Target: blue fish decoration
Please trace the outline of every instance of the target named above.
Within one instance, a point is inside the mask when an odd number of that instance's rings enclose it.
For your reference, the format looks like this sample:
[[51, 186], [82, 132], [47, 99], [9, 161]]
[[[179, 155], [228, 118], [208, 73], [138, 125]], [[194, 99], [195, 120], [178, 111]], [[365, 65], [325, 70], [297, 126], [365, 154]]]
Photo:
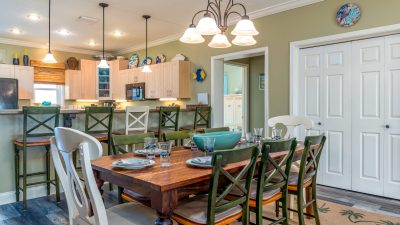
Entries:
[[199, 67], [200, 68], [197, 68], [195, 73], [193, 73], [193, 79], [199, 82], [205, 81], [203, 80], [206, 78], [206, 74], [203, 68]]

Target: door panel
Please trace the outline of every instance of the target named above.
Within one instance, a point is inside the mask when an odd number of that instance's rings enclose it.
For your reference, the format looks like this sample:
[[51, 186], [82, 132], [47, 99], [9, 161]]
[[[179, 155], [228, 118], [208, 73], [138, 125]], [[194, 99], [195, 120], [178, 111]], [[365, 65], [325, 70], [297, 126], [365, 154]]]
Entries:
[[384, 115], [382, 111], [384, 104], [384, 38], [375, 38], [352, 43], [352, 57], [353, 61], [352, 66], [352, 136], [352, 190], [379, 195], [383, 195], [383, 163], [384, 147], [383, 143], [384, 127]]

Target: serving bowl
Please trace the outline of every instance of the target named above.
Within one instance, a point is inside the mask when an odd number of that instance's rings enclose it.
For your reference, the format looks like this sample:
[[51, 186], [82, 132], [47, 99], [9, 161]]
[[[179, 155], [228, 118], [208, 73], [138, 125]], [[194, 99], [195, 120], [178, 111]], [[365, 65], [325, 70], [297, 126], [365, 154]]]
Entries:
[[204, 139], [207, 138], [212, 137], [210, 138], [215, 138], [215, 141], [214, 150], [231, 149], [235, 147], [240, 140], [242, 135], [242, 132], [227, 131], [223, 131], [219, 132], [214, 132], [210, 133], [198, 134], [193, 135], [193, 140], [194, 142], [200, 150], [204, 151]]

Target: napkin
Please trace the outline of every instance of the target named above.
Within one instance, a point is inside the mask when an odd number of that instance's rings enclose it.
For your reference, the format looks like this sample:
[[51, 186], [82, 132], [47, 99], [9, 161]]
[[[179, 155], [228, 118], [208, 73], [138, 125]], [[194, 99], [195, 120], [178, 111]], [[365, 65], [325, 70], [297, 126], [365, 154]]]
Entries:
[[212, 161], [211, 157], [198, 157], [196, 158], [195, 158], [191, 160], [193, 162], [191, 163], [202, 164], [207, 165], [211, 165], [211, 159]]

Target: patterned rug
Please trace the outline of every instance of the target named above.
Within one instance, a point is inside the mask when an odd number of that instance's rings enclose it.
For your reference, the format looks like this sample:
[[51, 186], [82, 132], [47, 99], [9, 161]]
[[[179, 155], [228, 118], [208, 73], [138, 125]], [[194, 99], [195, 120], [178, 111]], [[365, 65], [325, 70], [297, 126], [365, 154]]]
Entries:
[[[318, 202], [321, 225], [349, 225], [353, 224], [368, 225], [400, 225], [400, 215], [397, 217], [380, 214], [359, 209], [342, 205], [337, 204], [325, 201], [319, 200]], [[268, 217], [274, 217], [274, 206], [272, 205], [270, 206], [266, 206], [264, 210], [265, 215], [268, 215]], [[293, 220], [291, 220], [289, 224], [298, 225], [297, 215], [298, 214], [294, 213]], [[311, 225], [315, 224], [314, 219], [306, 219], [306, 224]], [[264, 224], [268, 224], [266, 220]], [[254, 215], [250, 216], [253, 218]]]

